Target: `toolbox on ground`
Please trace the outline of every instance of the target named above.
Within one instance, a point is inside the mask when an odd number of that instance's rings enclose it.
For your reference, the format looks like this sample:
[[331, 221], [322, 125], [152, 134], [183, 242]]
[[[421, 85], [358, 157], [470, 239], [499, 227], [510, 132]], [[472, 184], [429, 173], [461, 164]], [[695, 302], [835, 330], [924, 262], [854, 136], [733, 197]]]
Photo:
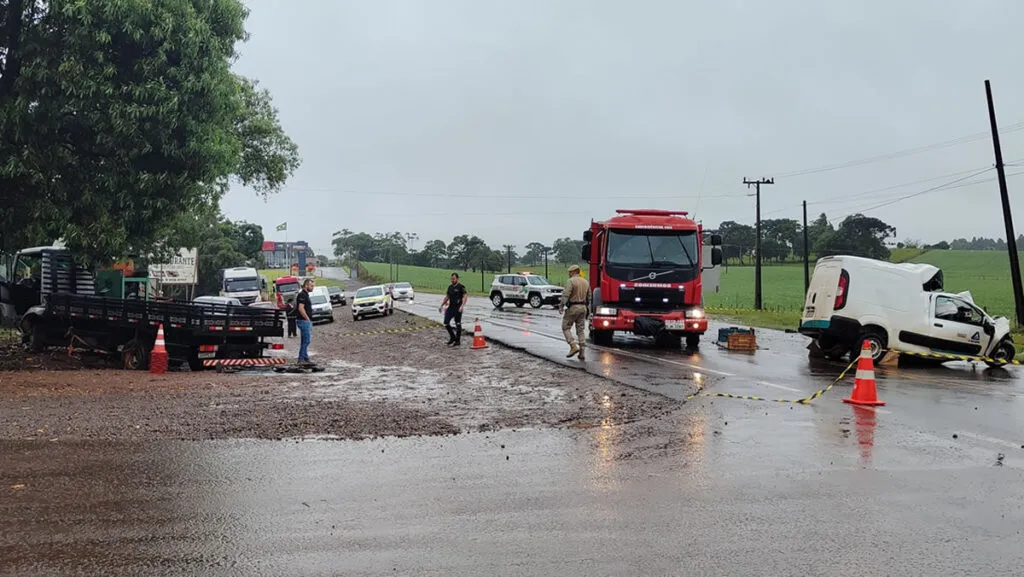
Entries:
[[719, 328], [718, 341], [718, 345], [729, 350], [754, 351], [757, 349], [756, 336], [753, 328], [746, 329], [738, 327]]

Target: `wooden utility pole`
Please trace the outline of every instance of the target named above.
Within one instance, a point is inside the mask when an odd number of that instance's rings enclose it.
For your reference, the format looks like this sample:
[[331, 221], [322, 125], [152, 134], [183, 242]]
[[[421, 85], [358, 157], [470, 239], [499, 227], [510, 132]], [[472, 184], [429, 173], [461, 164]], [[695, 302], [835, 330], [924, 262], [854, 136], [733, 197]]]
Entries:
[[744, 178], [743, 183], [749, 188], [752, 184], [755, 188], [756, 206], [756, 219], [755, 258], [755, 310], [762, 310], [762, 280], [761, 221], [760, 192], [760, 188], [762, 184], [769, 185], [774, 184], [774, 178], [764, 178], [754, 181]]
[[548, 268], [548, 254], [549, 250], [546, 246], [544, 249], [544, 258], [545, 274], [545, 278], [547, 279], [549, 275]]
[[507, 252], [507, 273], [511, 275], [512, 254], [512, 250], [516, 247], [511, 244], [507, 244], [503, 246]]
[[804, 246], [803, 257], [804, 273], [805, 295], [809, 287], [809, 248], [808, 241], [809, 237], [808, 230], [807, 207], [807, 202], [806, 200], [802, 202], [803, 212], [803, 242]]
[[1011, 277], [1015, 303], [1017, 326], [1024, 325], [1024, 288], [1022, 284], [1019, 256], [1012, 220], [1012, 215], [1009, 200], [1005, 172], [996, 118], [990, 81], [985, 79], [986, 95], [995, 156], [995, 160], [1001, 199], [1006, 236], [1006, 242], [1009, 253]]

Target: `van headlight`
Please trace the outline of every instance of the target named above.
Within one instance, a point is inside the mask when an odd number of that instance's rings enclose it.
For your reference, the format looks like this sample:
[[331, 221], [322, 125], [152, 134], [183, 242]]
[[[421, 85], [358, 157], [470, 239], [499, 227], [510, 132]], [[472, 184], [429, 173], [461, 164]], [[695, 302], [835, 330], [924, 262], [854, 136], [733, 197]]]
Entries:
[[608, 307], [598, 307], [596, 311], [596, 315], [601, 316], [617, 316], [617, 309]]
[[703, 308], [694, 308], [686, 310], [685, 315], [686, 318], [697, 319], [704, 318], [705, 314]]

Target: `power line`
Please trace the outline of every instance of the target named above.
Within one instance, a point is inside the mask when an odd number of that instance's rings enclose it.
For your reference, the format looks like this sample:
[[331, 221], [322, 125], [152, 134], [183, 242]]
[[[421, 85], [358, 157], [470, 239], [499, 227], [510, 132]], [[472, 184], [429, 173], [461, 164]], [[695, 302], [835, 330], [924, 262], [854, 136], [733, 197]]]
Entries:
[[[983, 180], [958, 184], [956, 183], [966, 179], [959, 179], [946, 184], [924, 190], [865, 208], [857, 210], [847, 216], [860, 213], [861, 214], [900, 202], [907, 199], [912, 198], [926, 194], [950, 190], [983, 184], [995, 181], [996, 177]], [[1024, 175], [1024, 171], [1005, 175], [1009, 177]], [[986, 172], [994, 169], [988, 168]]]
[[[840, 163], [793, 171], [777, 174], [777, 178], [791, 178], [849, 168], [915, 155], [990, 138], [990, 133], [986, 131], [971, 134], [944, 141], [888, 153]], [[999, 132], [1003, 134], [1024, 130], [1024, 122], [1019, 122], [1008, 126]]]
[[[461, 198], [487, 200], [492, 199], [533, 199], [546, 200], [557, 199], [580, 200], [620, 200], [628, 197], [628, 193], [621, 192], [606, 196], [596, 196], [592, 194], [544, 194], [540, 195], [508, 194], [483, 195], [463, 193], [426, 193], [383, 191], [362, 191], [351, 189], [314, 188], [295, 188], [287, 187], [285, 191], [304, 192], [332, 192], [342, 194], [436, 198]], [[691, 195], [666, 194], [668, 195], [644, 195], [630, 200], [641, 201], [649, 199], [663, 199], [667, 200], [711, 198], [740, 198], [746, 196], [742, 194], [704, 195], [700, 194]]]

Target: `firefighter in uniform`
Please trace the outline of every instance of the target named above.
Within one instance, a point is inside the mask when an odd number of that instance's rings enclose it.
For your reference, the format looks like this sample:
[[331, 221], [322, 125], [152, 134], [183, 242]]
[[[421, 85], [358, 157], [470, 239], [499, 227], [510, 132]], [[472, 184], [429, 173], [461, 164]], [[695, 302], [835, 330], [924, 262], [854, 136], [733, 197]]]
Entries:
[[[562, 327], [563, 333], [570, 348], [567, 358], [577, 355], [580, 360], [584, 360], [583, 348], [585, 337], [585, 325], [588, 317], [591, 294], [589, 283], [580, 276], [580, 268], [577, 264], [568, 268], [569, 278], [564, 287], [558, 311], [563, 314]], [[572, 329], [575, 324], [576, 338], [574, 340]]]

